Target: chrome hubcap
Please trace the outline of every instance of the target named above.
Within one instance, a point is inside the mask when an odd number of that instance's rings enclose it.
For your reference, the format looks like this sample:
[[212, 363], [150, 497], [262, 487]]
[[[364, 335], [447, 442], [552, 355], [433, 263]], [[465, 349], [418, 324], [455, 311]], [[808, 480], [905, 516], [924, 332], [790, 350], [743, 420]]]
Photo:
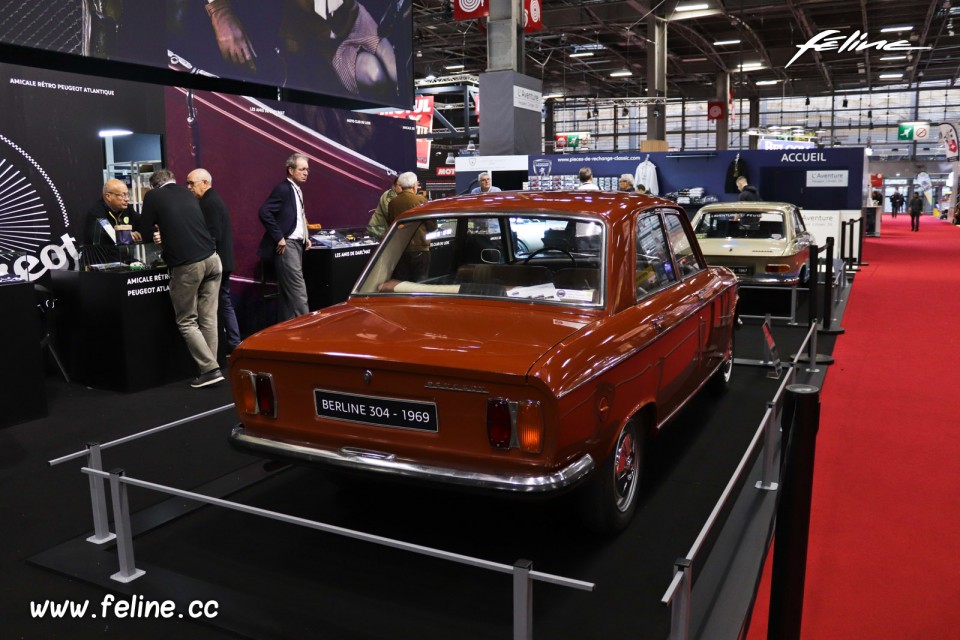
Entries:
[[626, 430], [621, 433], [617, 444], [614, 465], [614, 483], [618, 509], [624, 511], [631, 504], [636, 485], [638, 466], [638, 460], [635, 436]]

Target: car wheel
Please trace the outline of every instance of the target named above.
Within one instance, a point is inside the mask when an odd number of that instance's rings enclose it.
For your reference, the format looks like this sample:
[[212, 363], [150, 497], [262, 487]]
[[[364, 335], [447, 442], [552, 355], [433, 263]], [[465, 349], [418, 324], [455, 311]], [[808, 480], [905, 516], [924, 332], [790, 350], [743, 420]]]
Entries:
[[610, 454], [581, 490], [578, 497], [581, 516], [586, 526], [593, 531], [606, 534], [619, 532], [626, 528], [632, 518], [637, 503], [641, 472], [642, 442], [636, 423], [629, 421], [621, 430]]
[[731, 330], [727, 349], [723, 361], [721, 365], [714, 375], [711, 385], [716, 391], [724, 391], [727, 387], [732, 377], [734, 346], [734, 331]]

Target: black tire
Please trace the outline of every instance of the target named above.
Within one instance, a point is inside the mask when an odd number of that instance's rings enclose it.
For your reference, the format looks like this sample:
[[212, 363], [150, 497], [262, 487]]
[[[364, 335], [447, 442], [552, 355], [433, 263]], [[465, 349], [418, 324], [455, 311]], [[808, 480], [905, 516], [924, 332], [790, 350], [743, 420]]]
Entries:
[[642, 467], [643, 440], [636, 423], [630, 420], [620, 431], [610, 454], [579, 491], [578, 500], [580, 515], [586, 527], [592, 531], [603, 534], [613, 534], [621, 531], [629, 525], [635, 511], [638, 500]]

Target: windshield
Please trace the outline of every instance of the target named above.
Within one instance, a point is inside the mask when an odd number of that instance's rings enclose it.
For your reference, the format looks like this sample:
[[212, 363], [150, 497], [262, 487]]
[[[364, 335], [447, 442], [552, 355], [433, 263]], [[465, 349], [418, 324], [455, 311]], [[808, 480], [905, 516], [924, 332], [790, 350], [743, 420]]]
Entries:
[[590, 306], [603, 304], [602, 293], [605, 237], [603, 224], [598, 220], [575, 216], [503, 215], [476, 215], [440, 216], [402, 221], [393, 228], [357, 286], [355, 293], [383, 295], [434, 295], [529, 300], [553, 304]]
[[702, 212], [695, 229], [696, 236], [701, 239], [712, 238], [770, 239], [784, 239], [784, 218], [782, 213], [778, 211], [764, 211], [738, 212], [724, 211], [722, 212]]

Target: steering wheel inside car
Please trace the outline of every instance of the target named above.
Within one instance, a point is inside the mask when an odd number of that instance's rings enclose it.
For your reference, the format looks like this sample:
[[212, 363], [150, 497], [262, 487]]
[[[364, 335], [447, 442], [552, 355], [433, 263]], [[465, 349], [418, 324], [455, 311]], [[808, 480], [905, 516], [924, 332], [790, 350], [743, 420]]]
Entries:
[[565, 254], [571, 261], [575, 269], [577, 265], [576, 260], [571, 253], [563, 249], [552, 247], [543, 247], [529, 254], [521, 263], [525, 265], [536, 255], [550, 251], [556, 251]]

